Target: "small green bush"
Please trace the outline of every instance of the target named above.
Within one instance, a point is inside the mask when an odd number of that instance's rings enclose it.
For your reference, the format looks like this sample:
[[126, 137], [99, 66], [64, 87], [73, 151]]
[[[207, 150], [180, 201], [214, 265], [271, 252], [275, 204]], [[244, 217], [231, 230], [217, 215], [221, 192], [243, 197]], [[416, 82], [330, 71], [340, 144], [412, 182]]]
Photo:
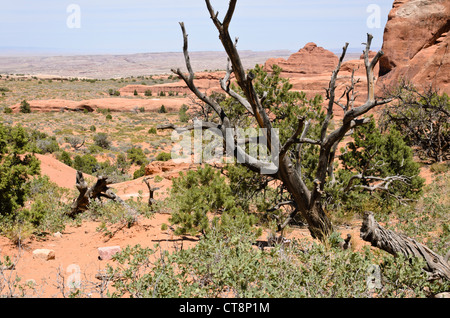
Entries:
[[58, 142], [57, 142], [55, 137], [50, 137], [52, 138], [41, 139], [36, 142], [36, 146], [38, 151], [40, 154], [53, 153], [60, 150], [60, 148]]
[[[176, 230], [176, 234], [194, 234], [200, 231], [203, 235], [207, 235], [212, 229], [225, 228], [231, 222], [239, 221], [242, 228], [250, 229], [256, 222], [256, 218], [252, 215], [246, 212], [237, 204], [230, 187], [225, 180], [221, 173], [210, 166], [206, 166], [195, 171], [191, 170], [184, 175], [180, 172], [180, 177], [172, 179], [172, 186], [170, 191], [169, 205], [173, 207], [171, 222], [179, 226]], [[208, 213], [212, 213], [216, 216], [211, 220], [208, 217]]]
[[127, 156], [128, 160], [130, 160], [132, 164], [136, 164], [141, 166], [147, 164], [148, 162], [148, 160], [145, 155], [141, 147], [133, 147], [128, 150], [127, 151]]
[[92, 174], [96, 172], [100, 167], [99, 163], [95, 157], [89, 154], [86, 154], [82, 156], [78, 155], [74, 157], [73, 164], [73, 168], [77, 170], [81, 171], [85, 173]]
[[171, 153], [162, 152], [158, 154], [156, 158], [156, 161], [167, 161], [171, 159]]
[[158, 112], [161, 113], [167, 113], [166, 109], [164, 105], [161, 105], [161, 106]]
[[69, 166], [72, 166], [73, 163], [71, 157], [69, 153], [65, 151], [62, 151], [61, 155], [59, 157], [59, 161], [60, 161]]
[[20, 105], [20, 112], [23, 113], [31, 113], [31, 107], [29, 103], [25, 100], [23, 100]]
[[145, 169], [146, 165], [144, 164], [142, 164], [139, 169], [134, 172], [133, 175], [133, 179], [135, 179], [145, 176]]
[[181, 122], [185, 123], [189, 121], [189, 115], [187, 114], [188, 106], [184, 104], [183, 104], [179, 111], [179, 118], [180, 122]]
[[111, 143], [108, 139], [108, 135], [105, 133], [98, 133], [93, 138], [96, 145], [104, 149], [109, 149], [111, 145]]

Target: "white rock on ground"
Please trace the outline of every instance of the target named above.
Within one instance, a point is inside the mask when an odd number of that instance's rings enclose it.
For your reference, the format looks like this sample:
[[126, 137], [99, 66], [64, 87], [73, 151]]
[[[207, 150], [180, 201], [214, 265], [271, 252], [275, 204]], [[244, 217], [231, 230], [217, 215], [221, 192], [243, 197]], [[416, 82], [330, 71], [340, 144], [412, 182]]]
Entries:
[[99, 258], [101, 260], [109, 260], [113, 257], [112, 256], [121, 251], [121, 250], [120, 246], [110, 246], [108, 247], [100, 247], [98, 248]]
[[47, 249], [37, 249], [33, 251], [33, 258], [37, 258], [41, 259], [46, 260], [46, 261], [55, 259], [55, 253], [53, 250]]

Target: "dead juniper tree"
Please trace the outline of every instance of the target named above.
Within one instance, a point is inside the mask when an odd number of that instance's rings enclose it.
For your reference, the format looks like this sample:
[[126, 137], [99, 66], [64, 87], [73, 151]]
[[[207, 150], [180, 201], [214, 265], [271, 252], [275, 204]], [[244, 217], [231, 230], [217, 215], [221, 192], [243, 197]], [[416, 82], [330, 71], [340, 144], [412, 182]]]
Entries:
[[[346, 53], [348, 42], [344, 47], [338, 65], [332, 74], [327, 93], [326, 117], [320, 124], [320, 136], [314, 139], [307, 138], [308, 131], [313, 123], [305, 117], [299, 117], [290, 137], [282, 144], [272, 124], [273, 116], [264, 106], [268, 93], [258, 94], [254, 84], [255, 74], [244, 69], [237, 48], [237, 42], [230, 37], [229, 28], [238, 0], [231, 0], [223, 21], [219, 20], [218, 13], [213, 8], [209, 0], [206, 0], [206, 5], [212, 20], [219, 34], [219, 38], [228, 56], [229, 63], [226, 74], [220, 82], [222, 90], [246, 109], [248, 117], [254, 118], [255, 126], [262, 130], [264, 139], [272, 160], [268, 162], [248, 153], [245, 143], [239, 142], [238, 127], [234, 127], [231, 119], [219, 101], [203, 93], [196, 87], [188, 49], [188, 36], [183, 22], [180, 23], [184, 41], [183, 51], [188, 74], [183, 73], [179, 68], [171, 70], [183, 80], [198, 99], [210, 107], [219, 118], [217, 122], [197, 122], [187, 127], [166, 126], [157, 128], [174, 129], [180, 131], [195, 129], [214, 129], [223, 139], [227, 154], [234, 157], [237, 161], [256, 173], [268, 175], [279, 181], [290, 195], [296, 207], [284, 223], [286, 224], [300, 212], [306, 221], [312, 237], [322, 240], [326, 239], [333, 231], [331, 220], [325, 211], [323, 199], [325, 184], [333, 174], [335, 154], [338, 144], [353, 129], [369, 122], [369, 118], [361, 117], [376, 106], [388, 103], [390, 99], [380, 99], [375, 97], [374, 68], [383, 53], [379, 52], [369, 61], [369, 54], [372, 38], [368, 33], [364, 57], [367, 79], [367, 99], [363, 105], [354, 108], [352, 103], [354, 84], [350, 85], [347, 94], [350, 100], [344, 105], [336, 97], [336, 82], [341, 65]], [[318, 148], [317, 166], [313, 184], [308, 186], [300, 168], [302, 159], [297, 147], [305, 144], [312, 145]], [[333, 117], [333, 109], [338, 104], [344, 111], [342, 122], [336, 127], [329, 127]], [[230, 78], [232, 74], [240, 92], [232, 87]]]

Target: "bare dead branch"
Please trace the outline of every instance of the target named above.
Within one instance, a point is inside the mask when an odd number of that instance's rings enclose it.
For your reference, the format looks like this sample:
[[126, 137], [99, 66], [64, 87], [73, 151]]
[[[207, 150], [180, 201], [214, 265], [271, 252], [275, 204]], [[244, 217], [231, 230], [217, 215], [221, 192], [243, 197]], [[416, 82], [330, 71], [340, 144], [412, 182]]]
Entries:
[[445, 259], [445, 258], [431, 250], [426, 246], [409, 237], [384, 228], [375, 220], [373, 213], [369, 211], [365, 213], [360, 231], [360, 235], [363, 240], [370, 242], [372, 246], [379, 248], [395, 256], [402, 255], [409, 258], [416, 257], [424, 259], [427, 265], [426, 270], [432, 273], [431, 279], [444, 278], [442, 279], [450, 280], [450, 265]]
[[99, 176], [96, 182], [93, 186], [89, 187], [83, 176], [83, 174], [81, 171], [77, 171], [76, 180], [76, 186], [79, 192], [79, 196], [72, 202], [71, 210], [67, 213], [71, 218], [89, 209], [90, 200], [99, 199], [102, 197], [112, 200], [120, 204], [128, 211], [129, 215], [133, 218], [133, 222], [136, 222], [139, 213], [131, 207], [124, 201], [112, 191], [113, 190], [107, 186], [111, 184], [111, 181], [107, 179], [109, 177]]

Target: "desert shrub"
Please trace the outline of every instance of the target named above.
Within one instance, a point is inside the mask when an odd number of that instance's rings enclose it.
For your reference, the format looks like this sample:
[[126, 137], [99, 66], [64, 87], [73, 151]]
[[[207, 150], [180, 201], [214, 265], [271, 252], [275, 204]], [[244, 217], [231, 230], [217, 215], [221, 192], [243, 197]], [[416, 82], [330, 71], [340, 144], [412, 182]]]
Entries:
[[398, 222], [390, 226], [392, 230], [403, 233], [408, 236], [412, 237], [423, 244], [425, 244], [438, 254], [442, 255], [446, 255], [450, 249], [450, 214], [447, 212], [450, 211], [450, 189], [447, 184], [450, 184], [450, 173], [444, 173], [436, 177], [433, 183], [425, 187], [424, 194], [416, 203], [398, 208], [393, 216]]
[[96, 144], [92, 144], [90, 145], [89, 145], [88, 149], [88, 153], [92, 154], [96, 154], [102, 152], [103, 150], [104, 149]]
[[120, 92], [114, 89], [109, 89], [108, 92], [110, 96], [120, 96]]
[[69, 166], [72, 166], [73, 163], [71, 157], [69, 153], [63, 150], [58, 159], [58, 160]]
[[188, 106], [184, 104], [183, 104], [179, 111], [179, 118], [180, 122], [184, 122], [184, 123], [189, 121], [189, 115], [187, 114]]
[[154, 179], [155, 184], [156, 183], [160, 183], [159, 182], [163, 181], [163, 177], [159, 176], [161, 175], [156, 175]]
[[70, 209], [70, 202], [71, 194], [69, 190], [60, 187], [56, 184], [50, 181], [49, 176], [40, 176], [37, 178], [33, 179], [30, 185], [30, 191], [29, 200], [32, 202], [30, 208], [25, 210], [25, 218], [33, 225], [34, 233], [52, 233], [63, 230], [68, 219], [65, 212]]
[[335, 174], [336, 182], [327, 187], [327, 206], [329, 210], [334, 210], [337, 214], [362, 213], [366, 210], [377, 212], [388, 213], [402, 204], [409, 203], [421, 196], [424, 181], [419, 175], [419, 164], [413, 161], [413, 150], [407, 145], [398, 131], [393, 129], [383, 134], [372, 119], [370, 123], [358, 128], [352, 135], [353, 141], [349, 142], [341, 151], [339, 162], [343, 169], [337, 169]]
[[105, 118], [107, 120], [112, 120], [112, 115], [111, 114], [107, 114]]
[[127, 160], [127, 158], [125, 154], [123, 153], [118, 153], [116, 159], [116, 166], [119, 171], [123, 174], [127, 171], [130, 166], [130, 164]]
[[38, 159], [29, 153], [34, 147], [30, 142], [30, 136], [22, 126], [7, 127], [0, 123], [0, 232], [10, 238], [14, 243], [18, 243], [32, 233], [32, 225], [25, 219], [24, 205], [30, 190], [30, 181], [32, 176], [40, 174], [40, 163]]
[[[125, 227], [130, 228], [134, 223], [134, 215], [131, 214], [129, 210], [119, 203], [111, 200], [107, 200], [95, 199], [90, 202], [89, 210], [84, 213], [83, 217], [92, 220], [99, 221], [100, 225], [97, 227], [97, 231], [102, 232], [106, 236], [113, 237], [116, 231]], [[149, 208], [147, 202], [142, 201], [142, 196], [139, 196], [135, 199], [129, 198], [131, 199], [126, 200], [126, 204], [132, 208], [144, 217], [151, 218], [153, 214]]]
[[386, 129], [392, 127], [402, 132], [402, 134], [409, 146], [415, 146], [415, 150], [422, 159], [430, 160], [433, 162], [441, 162], [450, 159], [450, 98], [446, 93], [440, 94], [432, 89], [431, 87], [421, 92], [410, 83], [402, 82], [391, 94], [398, 101], [383, 109], [381, 120], [382, 126]]
[[[140, 246], [128, 246], [114, 256], [115, 265], [107, 265], [107, 276], [121, 277], [113, 280], [114, 292], [108, 295], [112, 297], [207, 298], [225, 297], [246, 298], [338, 298], [349, 297], [356, 298], [379, 297], [425, 297], [449, 287], [428, 281], [426, 273], [422, 270], [423, 262], [415, 259], [407, 260], [403, 258], [384, 254], [376, 255], [369, 247], [357, 252], [330, 247], [321, 244], [293, 240], [288, 247], [280, 245], [262, 250], [254, 247], [257, 236], [243, 229], [238, 222], [233, 222], [226, 232], [215, 229], [206, 237], [201, 238], [195, 247], [170, 253], [162, 250], [156, 245], [154, 249]], [[367, 282], [374, 276], [369, 272], [374, 266], [380, 269], [379, 285], [369, 290]]]
[[152, 127], [148, 130], [148, 134], [157, 134], [157, 130], [156, 127]]
[[91, 130], [89, 131], [95, 132], [96, 130], [96, 126], [95, 125], [91, 125], [89, 129]]
[[4, 107], [3, 112], [6, 114], [11, 114], [12, 113], [12, 109], [9, 107]]
[[23, 127], [19, 125], [14, 127], [7, 127], [0, 123], [0, 216], [12, 216], [14, 219], [14, 212], [23, 206], [29, 189], [28, 182], [31, 176], [40, 174], [40, 164], [39, 160], [28, 152], [32, 149], [29, 135]]
[[164, 105], [161, 105], [161, 106], [158, 112], [161, 113], [167, 113], [166, 109]]
[[133, 95], [136, 96], [138, 96], [138, 94], [137, 90], [134, 90], [134, 91]]
[[64, 138], [65, 142], [69, 143], [70, 145], [73, 149], [77, 149], [80, 148], [83, 143], [84, 143], [81, 137], [72, 135], [70, 136], [65, 136]]
[[167, 161], [171, 159], [171, 153], [170, 153], [163, 152], [159, 153], [155, 159], [157, 160], [155, 161]]
[[57, 142], [55, 137], [50, 137], [52, 138], [41, 139], [36, 142], [36, 147], [38, 151], [38, 153], [43, 154], [49, 153], [53, 153], [60, 150], [60, 148], [58, 142]]
[[23, 100], [20, 105], [20, 109], [19, 107], [21, 113], [31, 113], [31, 108], [29, 103], [25, 100]]
[[142, 164], [138, 170], [134, 171], [133, 175], [133, 179], [135, 179], [145, 176], [145, 169], [146, 165], [144, 164]]
[[104, 149], [109, 149], [111, 145], [111, 143], [108, 139], [108, 135], [105, 133], [97, 133], [93, 138], [96, 145]]
[[144, 94], [146, 96], [152, 96], [152, 91], [150, 90], [146, 90]]
[[73, 160], [73, 168], [80, 171], [84, 172], [88, 174], [92, 174], [96, 172], [100, 167], [99, 163], [95, 157], [89, 154], [86, 154], [82, 156], [76, 155]]
[[148, 160], [145, 155], [142, 149], [142, 148], [134, 146], [127, 150], [127, 156], [128, 160], [130, 160], [132, 164], [143, 165], [147, 164], [148, 162]]
[[[238, 206], [230, 188], [221, 173], [210, 166], [206, 166], [195, 171], [190, 170], [184, 175], [181, 173], [179, 177], [172, 180], [172, 186], [170, 192], [169, 204], [173, 207], [171, 222], [179, 226], [175, 232], [179, 234], [184, 234], [188, 233], [193, 234], [200, 232], [205, 236], [213, 228], [219, 228], [226, 227], [228, 223], [234, 220], [240, 220], [242, 228], [249, 228], [253, 226], [257, 220], [255, 216], [244, 212], [242, 207]], [[212, 219], [208, 218], [210, 214], [213, 215]]]

